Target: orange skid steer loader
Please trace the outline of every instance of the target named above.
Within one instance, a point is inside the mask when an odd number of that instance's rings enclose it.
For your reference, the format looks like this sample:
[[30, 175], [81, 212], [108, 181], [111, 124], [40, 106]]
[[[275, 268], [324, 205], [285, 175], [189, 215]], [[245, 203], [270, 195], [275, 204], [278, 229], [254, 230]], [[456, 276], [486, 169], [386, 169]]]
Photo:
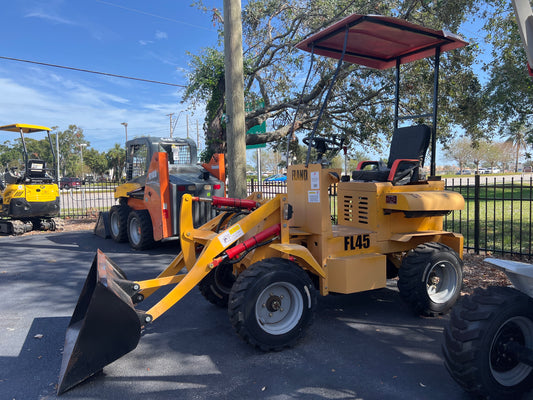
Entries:
[[[245, 199], [183, 195], [179, 218], [181, 251], [165, 270], [153, 279], [142, 281], [129, 280], [124, 272], [99, 250], [96, 255], [67, 330], [58, 393], [63, 393], [135, 348], [141, 336], [142, 327], [155, 321], [197, 285], [207, 300], [228, 308], [231, 323], [239, 336], [251, 345], [264, 351], [279, 350], [293, 345], [304, 336], [313, 318], [318, 293], [323, 296], [333, 293], [347, 294], [386, 287], [387, 278], [399, 276], [398, 285], [400, 296], [419, 315], [434, 316], [447, 312], [459, 296], [462, 283], [462, 264], [463, 236], [443, 230], [444, 216], [451, 211], [463, 209], [464, 199], [459, 193], [444, 190], [444, 182], [434, 175], [435, 157], [431, 159], [431, 177], [424, 177], [421, 168], [430, 142], [435, 143], [436, 121], [430, 126], [399, 127], [396, 107], [395, 124], [388, 165], [366, 163], [376, 167], [371, 171], [362, 169], [341, 177], [341, 169], [329, 168], [325, 155], [329, 150], [338, 151], [342, 144], [337, 138], [314, 136], [315, 131], [305, 141], [309, 144], [308, 163], [288, 167], [287, 192], [267, 200], [258, 192]], [[465, 42], [453, 36], [392, 18], [354, 14], [301, 42], [300, 48], [339, 59], [381, 69], [397, 66], [397, 84], [401, 64], [463, 46]], [[217, 216], [199, 227], [195, 227], [192, 215], [194, 207], [198, 202], [209, 204], [220, 212]], [[166, 284], [174, 286], [150, 308], [144, 311], [136, 306]], [[329, 190], [336, 187], [337, 199], [336, 218], [332, 219]], [[309, 162], [310, 147], [315, 148], [316, 162]]]

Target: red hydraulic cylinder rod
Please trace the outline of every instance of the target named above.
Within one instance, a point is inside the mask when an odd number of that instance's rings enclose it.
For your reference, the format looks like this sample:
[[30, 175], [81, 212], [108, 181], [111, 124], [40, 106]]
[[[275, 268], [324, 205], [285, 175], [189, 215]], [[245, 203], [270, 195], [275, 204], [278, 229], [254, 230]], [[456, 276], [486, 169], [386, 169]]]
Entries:
[[279, 233], [281, 229], [281, 224], [276, 224], [260, 232], [254, 236], [239, 244], [233, 247], [226, 250], [225, 252], [228, 258], [230, 259], [234, 258], [244, 251], [259, 243], [260, 243], [266, 239]]
[[258, 203], [256, 201], [247, 199], [228, 198], [222, 197], [212, 196], [212, 204], [215, 206], [224, 206], [242, 208], [248, 209], [252, 209], [258, 207]]
[[260, 204], [254, 200], [244, 199], [230, 198], [213, 196], [209, 198], [193, 197], [193, 201], [208, 202], [212, 203], [213, 206], [221, 207], [222, 206], [233, 207], [251, 210], [252, 209], [257, 208]]

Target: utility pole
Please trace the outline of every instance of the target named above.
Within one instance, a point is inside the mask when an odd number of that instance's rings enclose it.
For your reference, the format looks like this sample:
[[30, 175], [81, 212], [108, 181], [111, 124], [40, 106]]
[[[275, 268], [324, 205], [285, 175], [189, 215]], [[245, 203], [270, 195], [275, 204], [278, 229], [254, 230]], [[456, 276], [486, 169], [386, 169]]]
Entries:
[[173, 136], [172, 118], [172, 117], [174, 114], [175, 113], [171, 113], [166, 115], [170, 118], [170, 136], [168, 137], [172, 138]]
[[224, 34], [225, 88], [227, 124], [226, 134], [227, 144], [228, 172], [228, 193], [230, 197], [246, 198], [246, 140], [244, 96], [242, 33], [241, 8], [241, 0], [224, 0]]
[[123, 125], [125, 128], [125, 137], [127, 143], [128, 140], [127, 129], [128, 123], [126, 122], [122, 122], [121, 125]]
[[200, 130], [198, 128], [198, 120], [196, 120], [196, 147], [199, 151], [200, 149]]

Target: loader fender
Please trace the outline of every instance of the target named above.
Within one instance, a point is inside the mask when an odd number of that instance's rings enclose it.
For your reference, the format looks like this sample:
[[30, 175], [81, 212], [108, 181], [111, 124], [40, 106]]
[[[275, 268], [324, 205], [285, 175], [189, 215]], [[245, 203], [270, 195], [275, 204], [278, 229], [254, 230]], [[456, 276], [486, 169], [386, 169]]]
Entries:
[[323, 278], [326, 278], [326, 275], [323, 269], [317, 262], [313, 256], [307, 248], [301, 245], [295, 244], [288, 244], [277, 243], [269, 245], [269, 247], [282, 253], [302, 259], [309, 268], [316, 274]]
[[129, 193], [136, 190], [141, 189], [143, 186], [136, 182], [128, 182], [118, 186], [115, 190], [114, 198], [116, 199], [123, 198], [129, 198]]

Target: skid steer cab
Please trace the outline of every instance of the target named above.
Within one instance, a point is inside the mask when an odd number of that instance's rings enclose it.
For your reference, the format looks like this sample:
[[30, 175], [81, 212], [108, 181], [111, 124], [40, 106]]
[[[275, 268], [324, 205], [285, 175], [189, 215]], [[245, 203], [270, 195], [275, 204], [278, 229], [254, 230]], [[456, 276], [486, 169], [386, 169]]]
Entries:
[[[347, 294], [384, 288], [388, 279], [397, 276], [400, 296], [419, 315], [434, 316], [447, 312], [459, 296], [462, 282], [462, 260], [463, 236], [442, 229], [446, 213], [464, 208], [464, 198], [458, 193], [444, 190], [444, 182], [433, 174], [425, 179], [421, 170], [428, 147], [435, 138], [435, 124], [400, 127], [395, 123], [388, 164], [366, 162], [350, 175], [341, 176], [341, 169], [330, 168], [325, 154], [337, 152], [343, 145], [341, 138], [317, 136], [314, 131], [305, 141], [309, 146], [307, 163], [288, 167], [287, 193], [268, 199], [256, 192], [245, 199], [182, 195], [178, 232], [182, 251], [158, 277], [144, 281], [132, 280], [99, 250], [93, 262], [67, 331], [58, 393], [66, 391], [136, 347], [143, 326], [154, 322], [196, 286], [207, 300], [228, 310], [231, 324], [244, 341], [263, 351], [274, 351], [295, 345], [307, 332], [313, 319], [318, 297], [334, 293]], [[359, 54], [358, 58], [346, 59], [376, 68], [398, 67], [404, 63], [463, 46], [464, 42], [445, 34], [392, 18], [355, 14], [312, 36], [298, 47], [305, 49], [319, 49], [329, 56], [342, 60], [345, 54]], [[217, 211], [217, 216], [200, 226], [195, 225], [193, 211], [201, 203]], [[158, 288], [171, 285], [148, 309], [141, 306], [148, 296], [158, 296]], [[337, 193], [336, 209], [332, 216], [330, 193]], [[310, 162], [310, 153], [316, 154], [316, 161]]]
[[[121, 242], [129, 241], [131, 247], [140, 250], [151, 248], [159, 241], [170, 238], [177, 238], [179, 234], [179, 217], [182, 194], [188, 193], [197, 196], [223, 196], [225, 191], [224, 184], [225, 177], [224, 155], [215, 154], [210, 163], [202, 166], [197, 164], [197, 147], [191, 139], [173, 138], [141, 137], [126, 142], [126, 182], [115, 189], [115, 198], [118, 203], [107, 212], [101, 214], [94, 232], [105, 237], [105, 225], [109, 225], [109, 234], [114, 241]], [[210, 219], [214, 216], [210, 207], [199, 205], [194, 209], [194, 221], [197, 226]]]

